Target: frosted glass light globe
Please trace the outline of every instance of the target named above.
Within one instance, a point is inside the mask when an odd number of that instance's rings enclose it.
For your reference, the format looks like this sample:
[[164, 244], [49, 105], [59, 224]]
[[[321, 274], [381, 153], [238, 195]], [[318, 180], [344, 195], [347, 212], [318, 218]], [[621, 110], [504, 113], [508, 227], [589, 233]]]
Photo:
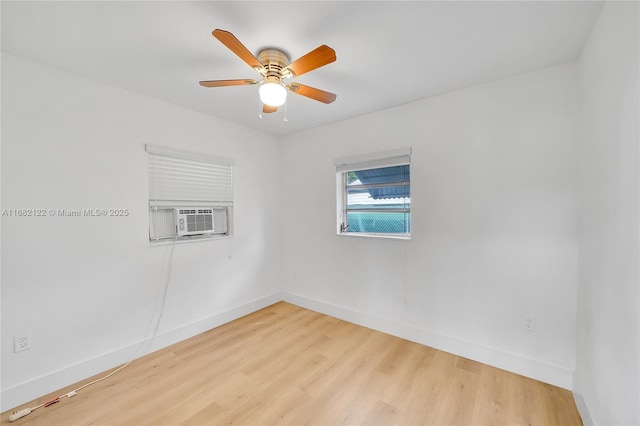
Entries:
[[262, 102], [267, 105], [274, 107], [278, 107], [284, 104], [286, 100], [287, 94], [287, 89], [280, 84], [271, 82], [270, 83], [266, 83], [260, 86], [259, 91], [259, 95]]

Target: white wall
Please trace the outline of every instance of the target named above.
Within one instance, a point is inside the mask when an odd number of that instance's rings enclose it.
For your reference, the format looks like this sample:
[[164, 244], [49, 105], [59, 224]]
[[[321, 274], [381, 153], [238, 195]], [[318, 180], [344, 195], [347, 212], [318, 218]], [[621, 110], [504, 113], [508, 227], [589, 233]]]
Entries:
[[[577, 258], [576, 163], [577, 101], [575, 64], [568, 64], [450, 93], [283, 138], [281, 186], [287, 201], [283, 231], [283, 275], [291, 301], [570, 389], [575, 353]], [[408, 146], [412, 147], [412, 241], [335, 236], [335, 158]], [[537, 329], [533, 332], [522, 329], [526, 317], [535, 318]]]
[[[155, 347], [169, 344], [276, 301], [280, 263], [279, 245], [277, 193], [278, 154], [276, 139], [211, 117], [3, 54], [2, 64], [2, 209], [46, 209], [129, 208], [129, 217], [2, 217], [2, 410], [6, 409], [128, 360], [152, 330], [167, 275], [171, 246], [150, 247], [148, 241], [147, 157], [143, 145], [150, 143], [234, 158], [235, 236], [230, 239], [176, 245], [165, 313]], [[32, 334], [32, 350], [13, 354], [13, 335]]]
[[575, 388], [579, 405], [582, 398], [588, 409], [582, 418], [591, 418], [597, 425], [640, 425], [640, 312], [639, 219], [639, 119], [638, 6], [638, 2], [607, 2], [580, 59], [580, 86], [582, 98], [582, 131], [580, 141], [580, 222], [577, 362]]

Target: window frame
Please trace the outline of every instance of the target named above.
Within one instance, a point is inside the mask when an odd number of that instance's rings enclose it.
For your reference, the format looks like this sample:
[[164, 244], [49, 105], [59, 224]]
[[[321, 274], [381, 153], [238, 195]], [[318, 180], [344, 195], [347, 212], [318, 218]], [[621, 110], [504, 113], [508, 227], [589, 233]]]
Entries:
[[[199, 241], [232, 237], [233, 231], [233, 169], [234, 163], [233, 159], [147, 144], [145, 150], [147, 154], [148, 170], [149, 243], [153, 245], [171, 242]], [[214, 220], [213, 231], [200, 234], [179, 236], [172, 231], [176, 226], [174, 209], [194, 208], [200, 207], [212, 210]]]
[[[411, 239], [411, 198], [409, 194], [409, 207], [400, 209], [375, 207], [368, 209], [357, 209], [362, 212], [371, 212], [404, 213], [408, 214], [409, 232], [405, 233], [377, 232], [349, 232], [348, 227], [348, 205], [348, 174], [353, 171], [378, 169], [397, 166], [411, 166], [411, 147], [356, 156], [338, 158], [334, 162], [336, 169], [336, 189], [337, 211], [336, 234], [342, 236], [349, 236], [383, 238], [402, 239]], [[408, 181], [404, 181], [401, 185], [394, 183], [387, 186], [408, 186], [411, 195], [411, 178], [409, 173]], [[386, 184], [365, 184], [359, 188], [368, 186], [372, 188], [383, 188]]]

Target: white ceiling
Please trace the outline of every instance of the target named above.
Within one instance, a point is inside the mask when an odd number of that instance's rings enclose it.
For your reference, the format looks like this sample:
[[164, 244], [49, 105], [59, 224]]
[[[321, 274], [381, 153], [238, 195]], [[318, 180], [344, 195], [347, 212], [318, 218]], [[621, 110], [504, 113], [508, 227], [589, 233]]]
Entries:
[[[248, 2], [178, 1], [79, 1], [63, 2], [1, 1], [2, 51], [160, 99], [274, 135], [283, 135], [360, 115], [468, 86], [577, 59], [599, 15], [602, 3], [598, 1], [470, 2], [392, 1]], [[291, 80], [336, 93], [337, 101], [328, 105], [291, 93], [287, 102], [288, 122], [283, 122], [283, 111], [258, 119], [257, 86], [205, 88], [198, 85], [199, 80], [256, 78], [260, 76], [210, 34], [214, 28], [229, 30], [254, 54], [263, 47], [277, 47], [287, 51], [293, 60], [324, 43], [335, 49], [338, 61]]]

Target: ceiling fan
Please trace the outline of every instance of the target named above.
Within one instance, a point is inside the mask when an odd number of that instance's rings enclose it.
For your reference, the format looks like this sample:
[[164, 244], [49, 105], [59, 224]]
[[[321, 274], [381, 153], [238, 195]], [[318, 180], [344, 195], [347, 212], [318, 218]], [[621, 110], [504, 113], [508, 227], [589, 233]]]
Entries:
[[332, 93], [295, 82], [287, 83], [283, 79], [296, 77], [333, 62], [337, 59], [334, 50], [326, 45], [322, 45], [290, 63], [288, 54], [278, 49], [272, 48], [266, 48], [259, 51], [257, 57], [252, 54], [232, 33], [216, 28], [211, 34], [262, 76], [262, 80], [245, 79], [200, 81], [199, 84], [205, 87], [217, 87], [260, 84], [259, 92], [263, 113], [271, 113], [277, 111], [277, 108], [285, 103], [288, 91], [328, 104], [334, 102], [337, 96]]

